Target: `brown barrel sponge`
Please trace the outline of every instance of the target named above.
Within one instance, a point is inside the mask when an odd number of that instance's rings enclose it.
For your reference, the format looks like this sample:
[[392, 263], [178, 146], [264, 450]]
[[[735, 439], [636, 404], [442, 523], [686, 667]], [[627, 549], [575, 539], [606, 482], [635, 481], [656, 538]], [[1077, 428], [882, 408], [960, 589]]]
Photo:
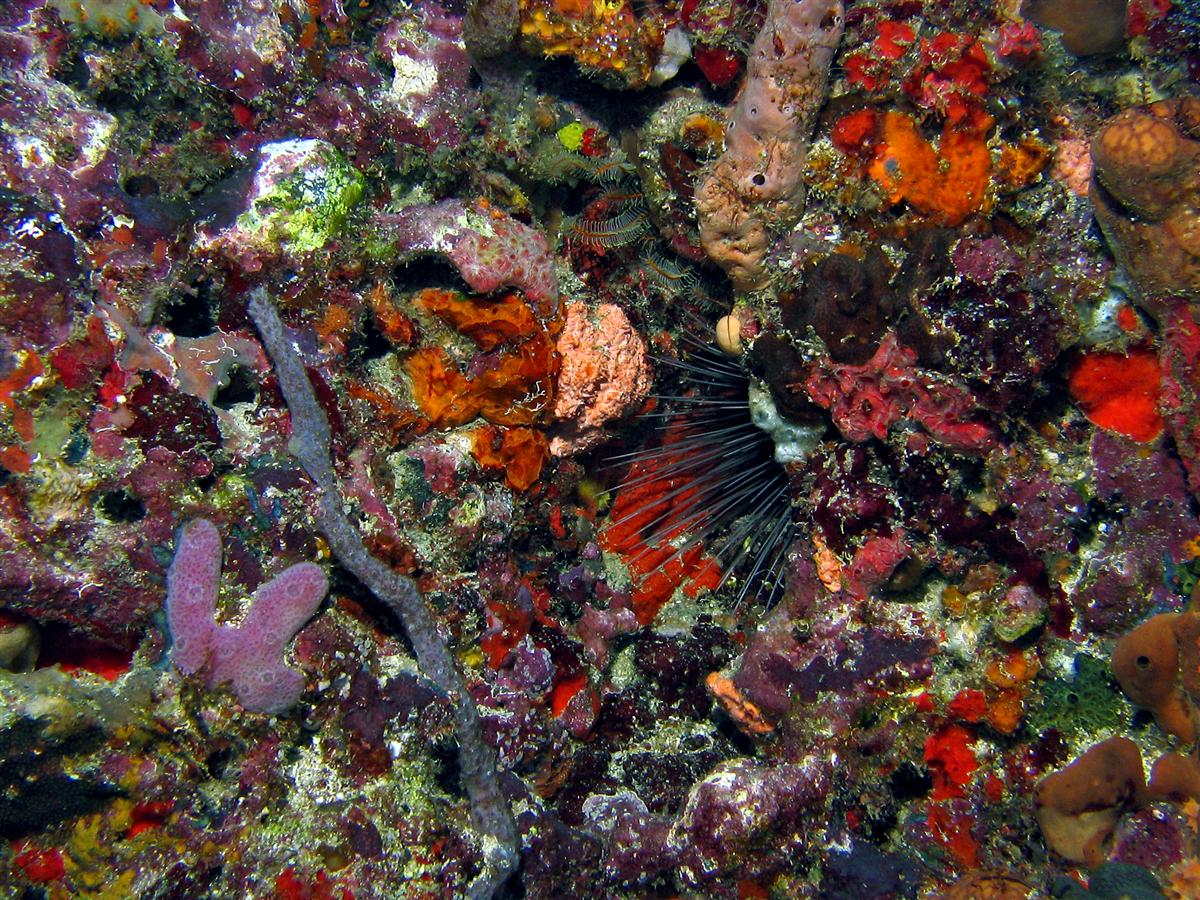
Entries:
[[1112, 659], [1113, 672], [1123, 690], [1132, 702], [1150, 711], [1155, 717], [1162, 729], [1189, 743], [1195, 739], [1195, 729], [1190, 709], [1180, 692], [1178, 684], [1179, 660], [1177, 629], [1181, 618], [1179, 614], [1165, 613], [1154, 616], [1121, 638], [1114, 648]]
[[1160, 757], [1153, 765], [1147, 792], [1148, 799], [1181, 802], [1190, 799], [1200, 801], [1200, 763], [1195, 758], [1172, 753], [1168, 753]]
[[1106, 845], [1123, 813], [1141, 801], [1145, 791], [1144, 772], [1140, 754], [1135, 744], [1126, 738], [1115, 737], [1096, 744], [1065, 768], [1044, 778], [1035, 789], [1035, 810], [1047, 847], [1067, 861], [1093, 866], [1101, 864], [1106, 858]]
[[1061, 32], [1064, 46], [1072, 55], [1081, 56], [1115, 52], [1124, 46], [1127, 0], [1025, 0], [1022, 13], [1040, 25]]

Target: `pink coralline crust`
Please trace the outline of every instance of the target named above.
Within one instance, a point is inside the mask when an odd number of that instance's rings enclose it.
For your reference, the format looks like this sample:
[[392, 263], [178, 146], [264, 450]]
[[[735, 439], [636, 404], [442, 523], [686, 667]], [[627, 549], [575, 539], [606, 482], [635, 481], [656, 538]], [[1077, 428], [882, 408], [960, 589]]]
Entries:
[[589, 660], [598, 668], [605, 668], [609, 654], [609, 645], [614, 637], [635, 632], [640, 627], [627, 595], [617, 594], [612, 599], [607, 609], [601, 609], [590, 603], [585, 603], [576, 630], [583, 642]]
[[237, 455], [258, 453], [258, 446], [246, 437], [235, 415], [213, 404], [216, 392], [228, 383], [231, 372], [238, 366], [264, 373], [268, 367], [260, 344], [243, 333], [219, 329], [204, 337], [175, 337], [160, 326], [142, 329], [114, 307], [100, 305], [105, 317], [125, 337], [117, 358], [117, 367], [108, 373], [114, 388], [127, 393], [133, 389], [129, 373], [156, 373], [181, 392], [202, 401], [219, 424], [223, 448]]
[[359, 502], [365, 515], [372, 517], [390, 536], [397, 536], [401, 530], [400, 524], [386, 502], [379, 496], [370, 471], [370, 451], [364, 443], [355, 447], [347, 457], [347, 478], [344, 484], [344, 491]]
[[[67, 226], [86, 234], [113, 213], [129, 213], [119, 188], [119, 179], [124, 160], [111, 143], [118, 127], [114, 116], [86, 106], [75, 91], [51, 77], [46, 56], [32, 37], [0, 30], [0, 83], [5, 84], [5, 96], [0, 105], [0, 180], [11, 190], [32, 195], [60, 214]], [[78, 148], [75, 154], [56, 153], [56, 148]]]
[[31, 10], [41, 7], [43, 4], [42, 0], [8, 0], [10, 1], [0, 6], [0, 27], [8, 28], [28, 24]]
[[[144, 505], [145, 516], [134, 522], [112, 521], [101, 512], [101, 502], [85, 502], [56, 507], [49, 516], [35, 501], [28, 487], [13, 477], [0, 488], [0, 593], [6, 609], [42, 625], [66, 625], [72, 632], [114, 647], [131, 649], [139, 645], [162, 605], [161, 568], [154, 555], [154, 547], [170, 541], [173, 528], [170, 507], [199, 474], [186, 469], [172, 452], [158, 446], [143, 456], [117, 452], [107, 474], [88, 497], [93, 501], [109, 491], [126, 490]], [[98, 435], [88, 434], [94, 443]]]
[[183, 674], [205, 673], [205, 682], [209, 690], [229, 681], [243, 706], [250, 711], [272, 714], [288, 709], [299, 697], [304, 687], [304, 676], [287, 666], [282, 657], [287, 645], [316, 610], [329, 588], [323, 569], [309, 562], [293, 565], [255, 591], [243, 621], [239, 626], [217, 624], [214, 619], [221, 572], [221, 540], [214, 524], [200, 518], [185, 525], [180, 534], [177, 551], [169, 571], [166, 611], [173, 642], [172, 660]]
[[382, 154], [388, 135], [381, 121], [385, 113], [379, 98], [384, 83], [381, 75], [368, 59], [368, 48], [339, 47], [339, 54], [327, 65], [322, 83], [315, 87], [311, 98], [302, 104], [288, 105], [279, 109], [276, 119], [265, 121], [239, 136], [236, 143], [238, 151], [248, 157], [265, 142], [290, 138], [299, 135], [327, 140], [359, 165]]
[[531, 300], [541, 305], [557, 301], [557, 288], [547, 241], [541, 233], [507, 216], [493, 220], [493, 235], [469, 231], [459, 234], [448, 254], [470, 286], [476, 291], [489, 293], [503, 286], [516, 286]]
[[594, 688], [587, 685], [572, 696], [558, 718], [564, 727], [576, 738], [581, 740], [585, 738], [594, 726], [600, 709], [599, 698]]
[[652, 384], [653, 376], [645, 343], [620, 307], [610, 303], [601, 304], [593, 315], [584, 303], [572, 303], [567, 308], [565, 324], [556, 345], [562, 360], [553, 415], [558, 423], [550, 444], [551, 454], [560, 457], [572, 455], [593, 446], [604, 437], [603, 426], [633, 412], [644, 402]]
[[[5, 608], [41, 624], [59, 623], [114, 646], [135, 647], [158, 605], [162, 592], [154, 589], [147, 573], [153, 570], [148, 545], [130, 530], [115, 528], [87, 512], [80, 519], [47, 524], [35, 520], [20, 488], [11, 484], [0, 488], [0, 517], [6, 525], [0, 531], [0, 594], [5, 600]], [[108, 525], [112, 541], [95, 542], [94, 535]]]
[[1088, 194], [1093, 168], [1089, 143], [1085, 137], [1068, 137], [1058, 141], [1051, 175], [1077, 197], [1083, 197]]
[[1200, 397], [1195, 374], [1200, 367], [1200, 328], [1193, 319], [1186, 302], [1177, 301], [1170, 308], [1164, 319], [1160, 358], [1162, 370], [1162, 389], [1160, 407], [1187, 472], [1189, 488], [1193, 494], [1200, 495]]
[[821, 814], [830, 789], [830, 763], [811, 757], [798, 764], [787, 763], [771, 766], [745, 757], [728, 760], [691, 787], [684, 807], [670, 829], [666, 851], [679, 860], [679, 877], [686, 888], [706, 894], [721, 883], [749, 879], [767, 881], [786, 865], [785, 857], [773, 849], [772, 840], [782, 839], [788, 847], [801, 847], [820, 833], [811, 826], [812, 816]]
[[[746, 647], [733, 678], [735, 686], [773, 720], [787, 715], [796, 703], [789, 677], [780, 678], [781, 673], [803, 672], [822, 658], [833, 660], [845, 653], [845, 640], [853, 631], [854, 604], [846, 603], [843, 592], [832, 596], [819, 580], [813, 561], [799, 554], [789, 581], [789, 594], [762, 621], [748, 637]], [[848, 726], [843, 716], [848, 710], [838, 709], [827, 727], [834, 733]], [[801, 620], [812, 623], [810, 638], [802, 641], [797, 638], [794, 623]]]
[[283, 28], [275, 4], [258, 2], [234, 4], [209, 0], [178, 0], [179, 11], [184, 14], [168, 16], [165, 29], [177, 35], [179, 57], [193, 67], [207, 82], [233, 93], [244, 102], [253, 101], [268, 91], [290, 83], [295, 77], [301, 55], [296, 52], [295, 41]]
[[547, 322], [558, 313], [559, 298], [553, 260], [546, 238], [541, 232], [498, 210], [482, 204], [469, 204], [457, 199], [449, 199], [436, 204], [410, 206], [397, 214], [377, 217], [375, 225], [391, 232], [401, 258], [439, 252], [450, 260], [470, 287], [478, 293], [489, 293], [503, 287], [517, 288], [532, 302], [541, 318]]
[[748, 55], [746, 77], [726, 130], [725, 151], [698, 183], [695, 196], [702, 245], [710, 258], [724, 269], [738, 289], [758, 290], [768, 283], [764, 264], [772, 232], [791, 228], [804, 209], [803, 170], [812, 128], [825, 96], [828, 71], [843, 30], [843, 5], [837, 0], [771, 0], [763, 25]]
[[988, 287], [995, 285], [1003, 276], [1020, 270], [1021, 261], [1004, 240], [998, 237], [993, 236], [987, 238], [967, 237], [960, 240], [955, 244], [951, 252], [951, 257], [956, 273], [978, 285]]
[[[24, 349], [44, 352], [67, 340], [73, 320], [85, 304], [86, 271], [76, 263], [77, 242], [56, 222], [57, 217], [28, 198], [14, 194], [0, 198], [0, 227], [4, 236], [0, 241], [0, 277], [5, 298], [0, 305], [0, 358]], [[0, 377], [6, 376], [12, 367], [12, 359], [0, 361]]]
[[409, 458], [418, 460], [422, 463], [425, 482], [433, 492], [440, 494], [451, 494], [457, 489], [459, 481], [459, 467], [464, 463], [464, 457], [460, 452], [449, 446], [427, 445], [413, 448], [406, 453]]
[[898, 343], [894, 334], [889, 333], [882, 341], [874, 356], [864, 365], [846, 365], [829, 362], [813, 368], [803, 386], [813, 402], [828, 410], [838, 428], [847, 439], [854, 441], [885, 438], [891, 426], [904, 419], [910, 419], [920, 425], [938, 442], [952, 449], [967, 452], [985, 451], [995, 444], [996, 437], [991, 427], [979, 421], [980, 412], [970, 392], [937, 376], [915, 368], [916, 353]]
[[[831, 593], [819, 579], [814, 562], [801, 554], [794, 559], [787, 596], [763, 618], [749, 638], [732, 680], [739, 691], [772, 720], [795, 715], [821, 717], [825, 735], [845, 735], [858, 728], [860, 713], [871, 705], [874, 689], [896, 690], [901, 684], [921, 682], [930, 675], [935, 643], [929, 637], [920, 612], [904, 605], [853, 595], [850, 588]], [[863, 552], [864, 568], [872, 568], [871, 581], [880, 577], [902, 551], [903, 534], [897, 533], [896, 540], [870, 538], [863, 546], [882, 541]], [[804, 636], [797, 636], [796, 622], [805, 622]]]
[[[420, 26], [415, 29], [408, 16], [397, 16], [381, 33], [376, 46], [381, 57], [391, 60], [396, 74], [391, 85], [382, 91], [377, 104], [381, 111], [383, 128], [399, 143], [415, 145], [429, 149], [459, 146], [465, 137], [464, 113], [475, 105], [470, 89], [471, 63], [462, 39], [462, 19], [449, 13], [436, 3], [426, 2], [419, 5]], [[407, 73], [415, 70], [432, 74], [432, 78], [415, 83]]]

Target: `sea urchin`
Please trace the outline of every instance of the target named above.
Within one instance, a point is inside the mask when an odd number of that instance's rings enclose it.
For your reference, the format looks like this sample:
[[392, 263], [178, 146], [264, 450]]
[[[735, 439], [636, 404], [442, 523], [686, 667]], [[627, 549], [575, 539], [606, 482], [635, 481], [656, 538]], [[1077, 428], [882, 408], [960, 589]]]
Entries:
[[797, 532], [785, 463], [801, 458], [820, 440], [824, 425], [798, 425], [779, 417], [768, 391], [743, 369], [741, 362], [691, 334], [684, 335], [685, 355], [656, 359], [677, 372], [678, 392], [655, 395], [663, 409], [650, 415], [658, 418], [657, 435], [647, 447], [612, 458], [613, 465], [627, 466], [606, 532], [621, 536], [607, 543], [620, 549], [636, 586], [673, 568], [704, 574], [704, 585], [716, 589], [730, 582], [737, 585], [737, 604], [754, 595], [769, 607], [783, 590], [786, 554]]

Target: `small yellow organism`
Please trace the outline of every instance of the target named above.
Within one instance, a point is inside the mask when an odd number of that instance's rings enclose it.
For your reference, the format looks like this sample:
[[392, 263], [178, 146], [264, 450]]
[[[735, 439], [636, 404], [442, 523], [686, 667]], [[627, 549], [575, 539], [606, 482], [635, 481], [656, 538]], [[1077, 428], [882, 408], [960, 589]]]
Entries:
[[564, 126], [558, 130], [556, 134], [561, 145], [566, 149], [573, 152], [578, 152], [582, 145], [582, 141], [585, 130], [584, 126], [578, 121], [574, 121]]
[[594, 15], [600, 19], [606, 19], [616, 15], [625, 7], [625, 0], [593, 0], [593, 7]]
[[1183, 549], [1189, 559], [1195, 559], [1200, 557], [1200, 534], [1185, 542]]

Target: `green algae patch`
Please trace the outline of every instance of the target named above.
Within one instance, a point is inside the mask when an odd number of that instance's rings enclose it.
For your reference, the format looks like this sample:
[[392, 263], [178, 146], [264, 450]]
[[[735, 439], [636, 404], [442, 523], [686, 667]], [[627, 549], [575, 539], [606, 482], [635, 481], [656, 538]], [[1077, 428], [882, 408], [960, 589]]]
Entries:
[[1062, 677], [1052, 678], [1041, 685], [1039, 702], [1029, 712], [1027, 722], [1031, 731], [1038, 734], [1054, 728], [1067, 740], [1124, 732], [1130, 709], [1122, 697], [1107, 663], [1086, 653], [1077, 653], [1073, 660], [1074, 677], [1069, 679]]
[[303, 256], [324, 248], [343, 228], [352, 210], [364, 194], [364, 177], [331, 145], [323, 141], [307, 139], [285, 141], [263, 147], [259, 178], [248, 210], [238, 217], [237, 224], [239, 230], [275, 245], [287, 256]]

